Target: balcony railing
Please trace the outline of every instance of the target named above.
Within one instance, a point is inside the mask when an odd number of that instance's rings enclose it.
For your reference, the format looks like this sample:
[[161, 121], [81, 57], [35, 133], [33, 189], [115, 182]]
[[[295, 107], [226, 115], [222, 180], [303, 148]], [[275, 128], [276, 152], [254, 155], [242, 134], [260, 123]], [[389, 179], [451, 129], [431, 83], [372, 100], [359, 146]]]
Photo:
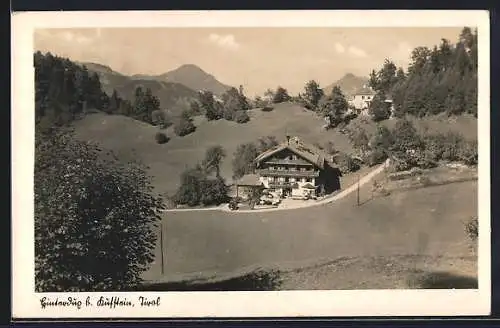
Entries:
[[291, 165], [296, 165], [313, 166], [313, 164], [302, 159], [273, 159], [265, 162], [266, 164]]
[[281, 182], [277, 181], [279, 182], [269, 182], [269, 188], [298, 188], [298, 183], [296, 182]]
[[308, 178], [313, 177], [319, 177], [319, 171], [302, 171], [296, 170], [298, 171], [284, 170], [276, 170], [262, 169], [257, 172], [262, 176], [281, 177], [279, 176], [286, 177], [304, 177]]

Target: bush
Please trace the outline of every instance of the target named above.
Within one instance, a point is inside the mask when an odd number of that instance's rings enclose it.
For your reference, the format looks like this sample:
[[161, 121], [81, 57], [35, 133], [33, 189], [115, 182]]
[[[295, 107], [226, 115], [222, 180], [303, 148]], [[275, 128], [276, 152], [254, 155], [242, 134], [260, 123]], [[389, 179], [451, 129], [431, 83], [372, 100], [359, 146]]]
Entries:
[[201, 181], [200, 188], [200, 201], [204, 206], [215, 205], [219, 205], [229, 200], [228, 193], [228, 188], [225, 183], [225, 182], [222, 178], [208, 179], [208, 178]]
[[468, 141], [464, 139], [462, 135], [454, 132], [448, 132], [446, 133], [431, 134], [424, 136], [425, 152], [425, 157], [428, 159], [436, 162], [441, 160], [450, 161], [459, 161], [467, 165], [476, 165], [478, 160], [477, 145], [477, 141]]
[[380, 164], [384, 162], [388, 157], [387, 153], [384, 150], [378, 149], [375, 150], [370, 152], [368, 156], [367, 157], [366, 161], [369, 166], [372, 166]]
[[467, 141], [465, 142], [464, 142], [461, 148], [459, 153], [459, 157], [460, 161], [466, 165], [477, 165], [478, 161], [478, 148], [477, 141]]
[[234, 113], [233, 120], [238, 123], [245, 123], [249, 121], [250, 119], [250, 118], [247, 113], [247, 112], [243, 110], [239, 110]]
[[163, 144], [169, 141], [168, 137], [165, 134], [161, 132], [157, 132], [155, 135], [155, 139], [158, 144]]
[[476, 241], [478, 237], [478, 217], [476, 216], [472, 216], [465, 224], [465, 231], [467, 235], [472, 241]]
[[379, 94], [377, 94], [372, 101], [369, 108], [369, 113], [373, 121], [378, 122], [384, 120], [389, 119], [391, 114], [391, 106], [390, 104], [385, 102], [386, 98], [385, 95]]
[[342, 174], [346, 174], [350, 172], [355, 172], [360, 169], [360, 165], [349, 155], [345, 153], [340, 153], [336, 155], [334, 159], [340, 170]]
[[229, 121], [233, 121], [235, 115], [235, 111], [233, 109], [229, 108], [225, 108], [223, 114], [224, 119]]
[[174, 125], [174, 131], [176, 135], [180, 136], [184, 136], [189, 134], [195, 131], [197, 127], [193, 124], [191, 119], [189, 119], [182, 117], [178, 122], [178, 123]]

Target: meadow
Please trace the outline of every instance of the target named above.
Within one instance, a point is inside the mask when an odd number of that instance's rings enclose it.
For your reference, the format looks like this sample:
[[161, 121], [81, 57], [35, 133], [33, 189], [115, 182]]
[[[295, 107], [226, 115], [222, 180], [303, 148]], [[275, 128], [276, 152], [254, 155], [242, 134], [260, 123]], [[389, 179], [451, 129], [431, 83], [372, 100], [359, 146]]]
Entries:
[[[314, 113], [294, 104], [284, 103], [276, 105], [272, 111], [267, 112], [255, 109], [249, 111], [250, 121], [244, 124], [223, 120], [209, 121], [200, 116], [193, 118], [197, 128], [194, 133], [181, 137], [175, 135], [171, 126], [164, 131], [170, 139], [166, 144], [157, 144], [154, 140], [154, 134], [160, 130], [156, 127], [121, 115], [108, 115], [101, 113], [93, 113], [74, 123], [77, 136], [83, 140], [98, 142], [104, 148], [113, 150], [123, 159], [139, 159], [150, 168], [149, 172], [153, 177], [153, 182], [157, 192], [163, 195], [174, 193], [179, 184], [179, 176], [186, 168], [194, 165], [203, 159], [206, 149], [214, 145], [221, 145], [225, 150], [227, 155], [221, 165], [221, 174], [229, 184], [232, 180], [232, 160], [233, 154], [239, 144], [255, 141], [262, 136], [274, 136], [280, 141], [284, 141], [287, 134], [297, 136], [307, 142], [323, 145], [330, 141], [338, 151], [353, 153], [352, 146], [347, 136], [341, 133], [337, 129], [327, 130], [323, 129], [324, 121]], [[448, 130], [459, 132], [470, 138], [477, 138], [477, 120], [469, 117], [459, 117], [453, 120], [437, 116], [413, 120], [420, 131], [423, 127], [442, 132]], [[375, 123], [369, 120], [357, 119], [350, 124], [360, 124], [369, 132], [375, 129]], [[391, 126], [394, 121], [389, 120], [382, 123]]]
[[[161, 250], [159, 240], [155, 253], [156, 261], [144, 276], [146, 280], [159, 282], [202, 281], [206, 282], [237, 277], [258, 269], [302, 272], [304, 274], [293, 274], [283, 288], [320, 288], [343, 276], [343, 284], [332, 284], [336, 288], [348, 288], [355, 281], [367, 288], [376, 288], [378, 280], [389, 284], [386, 271], [398, 267], [400, 272], [412, 273], [429, 269], [446, 272], [450, 270], [449, 263], [456, 260], [455, 273], [475, 277], [476, 260], [464, 230], [464, 221], [477, 213], [477, 181], [469, 181], [394, 193], [388, 196], [371, 199], [370, 186], [366, 185], [360, 192], [362, 205], [357, 207], [355, 193], [335, 203], [302, 209], [261, 213], [228, 213], [216, 211], [165, 213], [162, 224], [164, 237], [164, 275], [161, 274]], [[300, 278], [307, 277], [307, 267], [328, 262], [348, 258], [354, 264], [327, 271], [322, 277], [317, 267], [315, 275], [320, 277], [313, 284]], [[362, 266], [375, 258], [387, 264], [384, 271], [376, 266]], [[399, 280], [392, 280], [392, 288], [398, 288]]]

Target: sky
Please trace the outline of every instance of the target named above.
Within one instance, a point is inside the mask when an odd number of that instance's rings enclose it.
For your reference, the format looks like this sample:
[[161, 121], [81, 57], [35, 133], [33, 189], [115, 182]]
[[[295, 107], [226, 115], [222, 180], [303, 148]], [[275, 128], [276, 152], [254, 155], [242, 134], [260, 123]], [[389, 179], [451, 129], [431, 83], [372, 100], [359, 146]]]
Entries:
[[285, 87], [292, 95], [300, 92], [308, 80], [314, 79], [323, 87], [333, 83], [347, 73], [368, 77], [371, 70], [380, 68], [386, 58], [393, 60], [398, 66], [407, 67], [412, 49], [418, 46], [432, 46], [438, 44], [442, 37], [456, 43], [462, 27], [402, 28], [303, 28], [128, 28], [40, 29], [35, 31], [34, 48], [43, 52], [48, 52], [74, 60], [100, 63], [126, 75], [139, 74], [161, 74], [185, 64], [195, 64], [225, 84], [236, 86], [243, 85], [247, 95], [262, 94], [268, 88], [274, 89], [279, 85]]

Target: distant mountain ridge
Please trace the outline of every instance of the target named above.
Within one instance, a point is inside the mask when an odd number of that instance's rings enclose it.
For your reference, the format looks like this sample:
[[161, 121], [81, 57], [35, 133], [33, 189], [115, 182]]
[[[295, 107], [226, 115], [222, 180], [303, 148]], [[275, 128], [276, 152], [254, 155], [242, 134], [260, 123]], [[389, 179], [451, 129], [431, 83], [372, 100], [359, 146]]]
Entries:
[[219, 96], [231, 87], [223, 84], [197, 66], [191, 64], [182, 66], [172, 71], [159, 75], [155, 75], [140, 74], [129, 76], [113, 70], [108, 66], [91, 62], [80, 62], [77, 64], [86, 66], [89, 72], [97, 73], [100, 79], [103, 90], [110, 96], [115, 89], [121, 97], [133, 101], [136, 88], [140, 86], [145, 89], [150, 88], [153, 94], [158, 97], [162, 108], [170, 111], [174, 115], [178, 115], [182, 109], [177, 106], [178, 101], [182, 100], [189, 101], [196, 99], [199, 90], [208, 90]]
[[158, 75], [146, 75], [140, 74], [132, 76], [132, 78], [155, 80], [165, 82], [180, 83], [196, 91], [205, 90], [209, 91], [219, 96], [228, 90], [231, 86], [226, 85], [217, 80], [213, 75], [209, 74], [197, 66], [192, 64], [185, 64], [171, 71]]
[[346, 73], [342, 78], [335, 82], [329, 85], [323, 89], [326, 94], [330, 94], [334, 86], [339, 86], [343, 93], [347, 96], [353, 96], [357, 92], [365, 87], [364, 86], [368, 85], [369, 79], [366, 77], [357, 76], [351, 73]]

